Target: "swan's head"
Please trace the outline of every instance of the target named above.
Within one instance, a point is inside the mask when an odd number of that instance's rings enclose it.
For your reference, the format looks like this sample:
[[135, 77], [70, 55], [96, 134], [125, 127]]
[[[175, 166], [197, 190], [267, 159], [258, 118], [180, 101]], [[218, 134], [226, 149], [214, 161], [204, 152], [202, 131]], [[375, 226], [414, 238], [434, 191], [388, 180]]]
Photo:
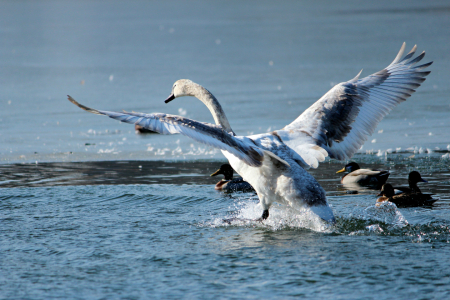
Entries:
[[187, 79], [180, 79], [175, 82], [172, 88], [172, 90], [171, 95], [165, 100], [165, 104], [173, 100], [178, 97], [189, 96], [194, 96], [193, 91], [194, 91], [193, 87], [198, 85], [197, 84]]

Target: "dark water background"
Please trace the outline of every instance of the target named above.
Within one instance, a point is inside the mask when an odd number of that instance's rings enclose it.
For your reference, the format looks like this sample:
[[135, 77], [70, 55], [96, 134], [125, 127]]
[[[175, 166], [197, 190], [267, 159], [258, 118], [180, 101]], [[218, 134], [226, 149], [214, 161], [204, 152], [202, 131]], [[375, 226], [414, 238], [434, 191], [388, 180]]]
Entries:
[[[0, 6], [0, 270], [0, 299], [218, 299], [291, 299], [447, 299], [450, 295], [450, 193], [449, 128], [450, 98], [450, 5], [447, 1], [307, 2], [291, 1], [1, 1]], [[225, 225], [221, 219], [232, 216], [255, 218], [262, 214], [253, 193], [224, 194], [213, 189], [216, 179], [208, 176], [225, 161], [221, 153], [180, 136], [136, 135], [133, 127], [81, 111], [66, 100], [67, 93], [92, 108], [180, 114], [201, 121], [213, 122], [208, 110], [196, 99], [180, 98], [167, 105], [163, 103], [176, 79], [188, 78], [207, 87], [223, 105], [234, 131], [243, 135], [282, 128], [337, 83], [353, 78], [364, 67], [363, 77], [388, 66], [405, 40], [408, 50], [416, 43], [419, 51], [426, 50], [425, 62], [433, 59], [432, 72], [418, 92], [388, 115], [354, 158], [364, 167], [391, 169], [390, 183], [404, 185], [409, 172], [416, 169], [430, 182], [420, 184], [421, 190], [441, 198], [433, 208], [374, 207], [377, 191], [342, 187], [336, 172], [345, 162], [327, 161], [311, 172], [324, 188], [338, 220], [334, 228], [309, 223], [290, 209], [275, 205], [267, 222]]]

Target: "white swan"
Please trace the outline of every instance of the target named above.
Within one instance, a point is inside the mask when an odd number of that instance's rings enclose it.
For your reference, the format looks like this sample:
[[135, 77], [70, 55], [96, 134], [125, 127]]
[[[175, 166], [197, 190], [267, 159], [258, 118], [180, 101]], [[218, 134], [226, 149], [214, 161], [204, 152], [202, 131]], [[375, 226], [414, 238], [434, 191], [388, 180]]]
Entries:
[[159, 113], [152, 114], [102, 111], [90, 108], [80, 104], [69, 96], [70, 101], [88, 112], [107, 116], [125, 122], [139, 125], [150, 130], [165, 134], [181, 133], [201, 143], [221, 149], [235, 171], [254, 187], [258, 195], [263, 211], [261, 220], [267, 219], [272, 203], [277, 202], [297, 208], [307, 208], [324, 220], [333, 223], [335, 219], [332, 211], [327, 202], [324, 190], [319, 184], [305, 169], [311, 167], [316, 168], [320, 162], [324, 161], [326, 156], [342, 160], [350, 158], [373, 132], [380, 120], [399, 103], [407, 99], [424, 80], [430, 71], [421, 71], [431, 63], [414, 67], [424, 56], [424, 52], [412, 60], [416, 46], [401, 60], [405, 46], [404, 42], [395, 60], [386, 68], [365, 78], [359, 79], [360, 72], [354, 79], [338, 84], [299, 116], [296, 120], [280, 130], [246, 137], [235, 135], [218, 101], [207, 89], [187, 79], [177, 80], [173, 86], [171, 95], [166, 99], [166, 103], [176, 98], [184, 96], [194, 96], [204, 103], [213, 115], [216, 125], [200, 122], [179, 116]]

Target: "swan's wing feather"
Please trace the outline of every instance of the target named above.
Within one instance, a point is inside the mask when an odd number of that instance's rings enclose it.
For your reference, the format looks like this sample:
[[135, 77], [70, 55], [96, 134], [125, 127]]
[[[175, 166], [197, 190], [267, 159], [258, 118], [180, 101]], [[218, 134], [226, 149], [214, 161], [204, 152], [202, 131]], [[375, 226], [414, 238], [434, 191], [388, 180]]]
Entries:
[[197, 121], [179, 116], [160, 113], [149, 114], [133, 112], [114, 112], [92, 109], [77, 102], [72, 97], [68, 96], [69, 101], [81, 108], [87, 111], [95, 114], [104, 115], [123, 122], [140, 125], [144, 128], [163, 134], [175, 134], [179, 133], [189, 137], [199, 142], [228, 152], [234, 155], [249, 165], [257, 167], [261, 166], [264, 154], [262, 150], [255, 145], [252, 145], [251, 141], [247, 138], [239, 137], [235, 137], [223, 130], [221, 126]]
[[319, 146], [326, 150], [330, 157], [342, 160], [350, 158], [362, 145], [374, 131], [379, 122], [396, 106], [407, 99], [423, 82], [430, 71], [421, 71], [432, 64], [432, 62], [417, 66], [413, 66], [424, 58], [425, 52], [413, 59], [416, 46], [402, 59], [405, 43], [399, 53], [392, 63], [384, 69], [369, 76], [359, 79], [359, 75], [353, 79], [335, 86], [314, 104], [306, 110], [293, 122], [277, 132], [286, 144], [296, 151], [300, 147], [306, 147], [299, 144], [305, 144], [305, 139], [310, 144]]

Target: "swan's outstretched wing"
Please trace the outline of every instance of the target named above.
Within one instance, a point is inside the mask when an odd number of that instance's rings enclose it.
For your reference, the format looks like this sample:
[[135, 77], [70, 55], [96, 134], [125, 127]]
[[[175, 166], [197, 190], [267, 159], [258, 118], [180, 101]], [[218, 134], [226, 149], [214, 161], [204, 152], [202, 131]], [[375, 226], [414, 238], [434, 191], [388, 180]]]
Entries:
[[200, 122], [179, 116], [160, 113], [148, 114], [131, 112], [114, 112], [98, 110], [87, 107], [77, 102], [70, 96], [68, 96], [69, 101], [81, 108], [92, 113], [102, 115], [128, 123], [140, 125], [144, 128], [163, 134], [173, 134], [180, 133], [204, 144], [227, 151], [251, 166], [258, 167], [262, 164], [264, 154], [263, 150], [255, 146], [248, 138], [242, 137], [235, 137], [224, 131], [221, 126]]
[[421, 71], [432, 64], [431, 62], [418, 66], [413, 66], [424, 58], [425, 52], [413, 59], [416, 46], [402, 59], [405, 46], [404, 42], [395, 60], [389, 66], [378, 72], [359, 80], [359, 74], [352, 80], [338, 84], [304, 112], [293, 122], [282, 129], [276, 132], [286, 144], [301, 155], [305, 149], [310, 151], [310, 158], [313, 162], [315, 154], [319, 162], [323, 155], [322, 151], [315, 151], [307, 145], [315, 145], [324, 148], [330, 157], [342, 160], [350, 158], [362, 145], [374, 131], [378, 123], [396, 106], [410, 97], [426, 78], [430, 71]]

